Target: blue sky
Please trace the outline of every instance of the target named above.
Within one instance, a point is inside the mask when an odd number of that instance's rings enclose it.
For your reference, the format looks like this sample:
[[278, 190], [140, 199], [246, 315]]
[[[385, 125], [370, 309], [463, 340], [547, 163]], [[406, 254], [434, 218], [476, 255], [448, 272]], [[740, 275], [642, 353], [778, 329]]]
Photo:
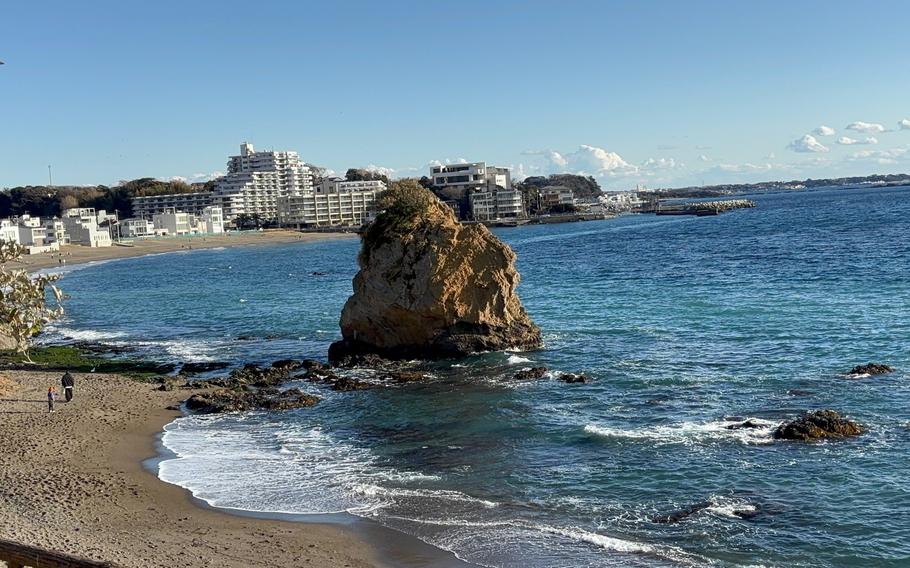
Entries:
[[409, 2], [183, 2], [9, 2], [0, 17], [0, 127], [0, 187], [45, 183], [50, 163], [57, 184], [103, 184], [145, 176], [202, 179], [224, 169], [226, 158], [246, 139], [261, 148], [296, 149], [309, 162], [340, 171], [350, 167], [386, 167], [398, 176], [422, 175], [432, 161], [482, 160], [511, 167], [518, 176], [567, 171], [594, 174], [607, 189], [628, 189], [640, 183], [653, 187], [910, 171], [910, 119], [910, 67], [905, 32], [910, 15], [909, 2], [768, 1], [764, 2], [413, 1]]

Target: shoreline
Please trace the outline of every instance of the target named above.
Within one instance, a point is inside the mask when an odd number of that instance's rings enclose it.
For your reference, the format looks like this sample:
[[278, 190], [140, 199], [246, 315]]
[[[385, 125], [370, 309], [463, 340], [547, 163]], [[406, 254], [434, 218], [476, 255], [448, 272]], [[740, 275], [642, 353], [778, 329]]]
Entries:
[[449, 554], [409, 536], [353, 516], [286, 516], [244, 514], [207, 505], [184, 488], [161, 481], [147, 465], [163, 457], [158, 446], [164, 426], [182, 415], [177, 406], [189, 391], [158, 391], [155, 385], [115, 375], [77, 375], [76, 394], [73, 403], [58, 402], [55, 413], [47, 413], [46, 388], [59, 383], [59, 373], [36, 371], [0, 372], [20, 384], [17, 393], [0, 396], [0, 513], [0, 538], [128, 567], [263, 566], [296, 566], [305, 563], [328, 568], [449, 567], [468, 566]]
[[[336, 239], [357, 238], [358, 234], [341, 232], [309, 233], [286, 230], [230, 232], [219, 235], [139, 239], [134, 239], [131, 246], [127, 246], [114, 244], [110, 247], [94, 248], [77, 245], [64, 245], [58, 253], [45, 253], [33, 255], [26, 255], [12, 266], [26, 269], [30, 272], [55, 268], [66, 269], [76, 266], [106, 261], [183, 251], [290, 243], [299, 242], [317, 242]], [[61, 259], [65, 260], [66, 264], [60, 263]]]

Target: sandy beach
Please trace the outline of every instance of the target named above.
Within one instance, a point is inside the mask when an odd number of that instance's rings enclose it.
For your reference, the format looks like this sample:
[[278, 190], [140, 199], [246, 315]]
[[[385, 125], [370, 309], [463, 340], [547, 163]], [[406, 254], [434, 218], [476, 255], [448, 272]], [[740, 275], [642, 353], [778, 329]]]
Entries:
[[231, 515], [196, 505], [187, 491], [161, 481], [141, 465], [144, 460], [156, 456], [155, 437], [166, 424], [180, 415], [180, 411], [166, 409], [188, 396], [187, 391], [161, 392], [152, 385], [113, 375], [78, 375], [73, 403], [58, 402], [55, 413], [47, 412], [46, 393], [49, 385], [59, 386], [59, 373], [20, 372], [2, 373], [19, 384], [17, 391], [0, 395], [0, 538], [92, 559], [110, 561], [125, 567], [266, 566], [381, 567], [376, 552], [344, 526], [276, 521]]
[[133, 239], [128, 246], [116, 244], [110, 247], [93, 248], [76, 245], [67, 245], [62, 247], [60, 253], [51, 253], [27, 255], [17, 264], [31, 271], [61, 266], [61, 259], [68, 266], [96, 261], [133, 257], [192, 249], [202, 249], [298, 242], [310, 242], [322, 240], [342, 238], [358, 238], [354, 233], [306, 233], [284, 230], [269, 230], [267, 231], [254, 231], [234, 232], [211, 236], [141, 239]]

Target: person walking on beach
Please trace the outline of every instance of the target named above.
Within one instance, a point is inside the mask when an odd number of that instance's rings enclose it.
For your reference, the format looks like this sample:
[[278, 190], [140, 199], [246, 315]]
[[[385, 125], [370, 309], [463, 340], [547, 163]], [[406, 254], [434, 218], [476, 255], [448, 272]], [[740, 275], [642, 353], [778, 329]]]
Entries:
[[48, 412], [53, 413], [54, 411], [54, 402], [56, 398], [56, 389], [52, 386], [48, 390], [47, 396], [48, 404]]
[[62, 377], [61, 382], [64, 390], [64, 394], [66, 402], [71, 402], [73, 398], [74, 384], [74, 377], [67, 370]]

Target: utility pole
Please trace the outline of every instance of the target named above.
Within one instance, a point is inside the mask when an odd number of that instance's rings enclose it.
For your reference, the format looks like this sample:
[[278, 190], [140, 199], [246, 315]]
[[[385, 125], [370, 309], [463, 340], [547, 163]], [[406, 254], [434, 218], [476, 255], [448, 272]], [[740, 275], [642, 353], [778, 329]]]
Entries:
[[53, 187], [52, 178], [52, 167], [49, 163], [48, 167], [48, 171], [49, 187]]

